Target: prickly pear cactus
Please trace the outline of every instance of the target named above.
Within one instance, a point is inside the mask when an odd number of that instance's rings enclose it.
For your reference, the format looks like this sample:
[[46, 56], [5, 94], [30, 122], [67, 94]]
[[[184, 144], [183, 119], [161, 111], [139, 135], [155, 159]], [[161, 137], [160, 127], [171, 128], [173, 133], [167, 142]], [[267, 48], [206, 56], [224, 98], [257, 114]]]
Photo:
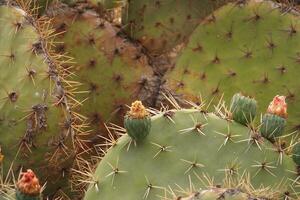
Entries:
[[182, 0], [132, 0], [128, 2], [122, 18], [123, 23], [126, 27], [126, 31], [129, 36], [141, 42], [151, 53], [158, 54], [168, 51], [188, 38], [190, 34], [197, 26], [202, 18], [206, 17], [208, 15], [216, 8], [228, 1], [224, 0], [188, 0], [190, 1]]
[[68, 187], [68, 175], [79, 145], [80, 137], [74, 127], [81, 129], [79, 125], [81, 122], [74, 114], [72, 110], [74, 102], [70, 97], [72, 93], [71, 89], [73, 84], [68, 82], [64, 70], [61, 66], [63, 62], [60, 55], [54, 55], [49, 48], [51, 45], [48, 40], [50, 31], [46, 28], [49, 26], [47, 19], [43, 18], [37, 20], [29, 14], [30, 12], [17, 7], [1, 5], [0, 10], [0, 67], [1, 71], [0, 76], [0, 165], [4, 170], [4, 175], [9, 171], [12, 162], [16, 172], [21, 168], [33, 168], [42, 178], [42, 183], [47, 182], [47, 188], [45, 194], [50, 196]]
[[289, 118], [287, 131], [291, 132], [291, 129], [299, 128], [299, 122], [300, 114], [298, 105], [299, 99], [300, 85], [296, 78], [300, 76], [299, 63], [299, 58], [300, 36], [298, 23], [299, 17], [289, 13], [283, 13], [276, 8], [276, 4], [265, 1], [246, 1], [246, 4], [229, 4], [215, 11], [213, 15], [204, 20], [193, 33], [189, 39], [187, 46], [179, 57], [176, 65], [166, 76], [168, 87], [187, 98], [196, 99], [199, 94], [210, 99], [213, 97], [225, 94], [224, 98], [228, 100], [236, 91], [241, 91], [245, 94], [255, 97], [260, 103], [258, 112], [264, 112], [267, 105], [272, 97], [279, 93], [285, 95], [289, 104]]
[[[225, 113], [221, 114], [218, 106], [218, 115], [202, 110], [203, 105], [192, 109], [182, 109], [178, 107], [174, 110], [167, 110], [157, 111], [151, 118], [151, 131], [147, 134], [142, 133], [149, 124], [140, 122], [137, 126], [136, 120], [124, 123], [132, 123], [131, 129], [135, 126], [137, 130], [141, 130], [141, 135], [145, 136], [141, 141], [130, 135], [125, 134], [116, 141], [112, 139], [110, 148], [102, 159], [91, 179], [91, 183], [85, 196], [84, 200], [107, 199], [118, 199], [121, 195], [123, 200], [136, 199], [179, 199], [179, 195], [174, 195], [174, 191], [198, 188], [206, 188], [206, 181], [218, 185], [223, 185], [223, 180], [227, 178], [229, 183], [236, 181], [242, 183], [248, 183], [249, 188], [257, 189], [269, 197], [267, 193], [268, 188], [277, 191], [280, 198], [294, 197], [296, 190], [298, 172], [294, 162], [282, 149], [281, 145], [274, 145], [262, 137], [256, 128], [250, 128], [231, 120], [233, 115], [240, 115], [240, 112], [234, 112], [229, 115]], [[141, 106], [136, 110], [137, 101], [127, 115], [133, 118], [138, 110], [144, 118], [137, 118], [144, 121], [147, 116], [145, 109]], [[239, 194], [237, 199], [248, 199], [243, 194]], [[219, 199], [213, 194], [209, 194], [215, 197], [209, 199]], [[229, 195], [225, 199], [232, 199]], [[219, 116], [230, 116], [223, 118]]]
[[152, 69], [149, 67], [147, 58], [142, 52], [141, 47], [130, 43], [126, 39], [119, 36], [119, 30], [100, 18], [92, 11], [85, 11], [78, 9], [69, 9], [55, 16], [54, 21], [58, 32], [65, 31], [58, 40], [64, 43], [57, 46], [57, 50], [68, 52], [74, 59], [76, 69], [71, 73], [76, 73], [77, 80], [81, 81], [80, 90], [84, 92], [77, 95], [78, 101], [83, 103], [78, 112], [86, 116], [94, 132], [98, 134], [103, 134], [104, 130], [103, 123], [110, 121], [118, 124], [122, 124], [122, 117], [125, 112], [125, 105], [128, 104], [136, 98], [147, 99], [151, 99], [151, 91], [148, 90], [151, 84]]

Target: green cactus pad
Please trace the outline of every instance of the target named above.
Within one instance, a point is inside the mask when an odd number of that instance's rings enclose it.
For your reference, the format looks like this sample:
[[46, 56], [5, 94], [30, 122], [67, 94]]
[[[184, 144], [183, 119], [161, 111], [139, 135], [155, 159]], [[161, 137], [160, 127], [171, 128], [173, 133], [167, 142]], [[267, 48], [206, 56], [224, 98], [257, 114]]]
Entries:
[[223, 0], [189, 0], [188, 2], [185, 0], [132, 0], [128, 2], [127, 9], [124, 13], [122, 20], [124, 25], [126, 26], [126, 31], [128, 35], [142, 43], [150, 52], [159, 54], [168, 51], [188, 38], [190, 34], [199, 23], [200, 19], [205, 17], [211, 13], [215, 8], [229, 1]]
[[74, 102], [68, 97], [72, 94], [65, 88], [71, 88], [72, 84], [66, 86], [67, 77], [63, 76], [63, 68], [60, 66], [61, 62], [48, 48], [51, 42], [46, 39], [49, 35], [50, 30], [46, 29], [49, 25], [47, 20], [39, 21], [34, 18], [22, 9], [10, 6], [2, 5], [0, 9], [0, 67], [1, 71], [0, 76], [0, 148], [4, 158], [0, 166], [4, 168], [5, 175], [13, 162], [14, 171], [17, 172], [22, 168], [30, 168], [35, 170], [41, 178], [42, 183], [47, 182], [46, 196], [55, 194], [59, 190], [64, 189], [68, 187], [68, 178], [69, 170], [72, 165], [76, 151], [76, 141], [73, 140], [77, 133], [72, 127], [80, 123], [73, 115], [72, 106]]
[[287, 126], [287, 131], [297, 128], [299, 124], [300, 114], [299, 110], [300, 90], [300, 83], [297, 78], [300, 76], [299, 63], [299, 58], [300, 38], [298, 22], [300, 18], [290, 13], [283, 13], [276, 8], [276, 4], [266, 1], [247, 1], [247, 4], [229, 4], [215, 11], [213, 15], [202, 22], [189, 38], [189, 42], [179, 57], [176, 66], [166, 75], [167, 83], [167, 87], [179, 94], [183, 95], [185, 99], [191, 99], [196, 100], [200, 93], [204, 99], [212, 99], [212, 97], [219, 97], [224, 93], [224, 99], [228, 101], [232, 95], [239, 91], [246, 95], [254, 97], [259, 103], [260, 101], [258, 112], [265, 112], [271, 98], [278, 94], [287, 96], [289, 118]]
[[[160, 197], [165, 197], [166, 193], [170, 188], [174, 191], [188, 188], [192, 186], [196, 188], [205, 188], [205, 181], [198, 181], [206, 175], [213, 180], [215, 185], [222, 185], [222, 180], [227, 177], [235, 179], [247, 173], [254, 189], [270, 187], [277, 190], [283, 197], [289, 190], [289, 194], [293, 195], [292, 182], [297, 178], [296, 167], [293, 161], [289, 156], [278, 153], [275, 146], [251, 130], [241, 124], [220, 118], [212, 113], [207, 113], [194, 109], [183, 109], [160, 112], [152, 118], [152, 125], [150, 133], [143, 143], [134, 145], [128, 135], [122, 136], [106, 153], [97, 168], [84, 200], [94, 200], [98, 199], [107, 200], [122, 198], [123, 200], [142, 199], [156, 199]], [[177, 199], [167, 195], [168, 199]], [[275, 187], [282, 183], [280, 187]], [[282, 156], [282, 160], [278, 158]]]
[[127, 40], [118, 36], [118, 29], [107, 22], [99, 18], [97, 14], [91, 11], [81, 11], [69, 9], [55, 16], [54, 21], [58, 32], [65, 31], [57, 41], [65, 43], [57, 46], [57, 50], [68, 52], [74, 59], [76, 68], [73, 73], [76, 73], [77, 79], [83, 84], [78, 87], [85, 93], [76, 95], [78, 100], [83, 103], [78, 112], [86, 116], [95, 134], [102, 134], [106, 132], [102, 124], [110, 121], [123, 126], [123, 117], [125, 113], [125, 105], [130, 103], [137, 98], [146, 99], [151, 96], [151, 92], [146, 92], [146, 96], [142, 97], [139, 95], [149, 86], [149, 82], [152, 76], [152, 70], [148, 64], [148, 59], [141, 53], [142, 49], [134, 44], [130, 44]]
[[257, 105], [255, 100], [248, 97], [246, 97], [238, 93], [239, 94], [235, 94], [232, 99], [231, 102], [230, 110], [232, 114], [232, 118], [236, 121], [240, 123], [245, 125], [250, 123], [253, 121], [256, 114]]

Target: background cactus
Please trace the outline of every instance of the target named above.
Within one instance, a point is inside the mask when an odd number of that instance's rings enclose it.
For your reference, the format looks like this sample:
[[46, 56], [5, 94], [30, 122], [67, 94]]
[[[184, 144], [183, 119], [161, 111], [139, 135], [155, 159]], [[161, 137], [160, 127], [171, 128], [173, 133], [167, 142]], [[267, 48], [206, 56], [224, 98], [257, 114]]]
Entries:
[[[52, 44], [49, 38], [51, 37], [51, 30], [48, 30], [49, 24], [49, 20], [45, 18], [41, 18], [38, 20], [31, 16], [30, 10], [25, 7], [22, 9], [18, 7], [2, 5], [0, 8], [0, 69], [1, 69], [0, 80], [0, 146], [2, 158], [0, 165], [3, 165], [4, 173], [8, 173], [12, 162], [14, 167], [14, 171], [18, 171], [21, 167], [34, 169], [42, 179], [42, 183], [47, 182], [46, 196], [53, 197], [51, 196], [66, 188], [70, 189], [68, 184], [69, 170], [73, 165], [74, 158], [76, 158], [77, 150], [83, 147], [80, 138], [80, 133], [82, 121], [72, 110], [76, 103], [72, 98], [73, 86], [73, 82], [68, 82], [66, 70], [61, 66], [65, 63], [63, 56], [59, 55], [53, 53], [50, 48]], [[23, 7], [22, 0], [16, 4]]]
[[275, 4], [268, 1], [245, 1], [245, 4], [232, 3], [221, 8], [214, 12], [213, 15], [204, 20], [192, 34], [186, 47], [182, 52], [177, 61], [176, 66], [172, 68], [165, 78], [167, 79], [167, 86], [178, 94], [182, 94], [185, 98], [189, 98], [195, 100], [199, 94], [210, 99], [217, 96], [219, 97], [224, 93], [224, 98], [228, 100], [232, 95], [238, 91], [256, 98], [260, 103], [258, 112], [264, 112], [267, 105], [272, 97], [279, 93], [286, 96], [290, 111], [287, 131], [291, 132], [298, 128], [300, 115], [298, 111], [299, 99], [299, 83], [297, 80], [300, 74], [300, 70], [298, 68], [300, 40], [299, 29], [297, 20], [299, 20], [298, 16], [288, 13], [283, 13]]
[[104, 122], [112, 121], [117, 124], [122, 124], [123, 120], [121, 116], [125, 113], [126, 104], [130, 104], [133, 99], [138, 98], [143, 100], [146, 99], [151, 104], [152, 87], [153, 73], [151, 67], [149, 66], [147, 57], [143, 54], [140, 46], [130, 43], [127, 39], [119, 36], [119, 29], [99, 17], [96, 13], [91, 10], [85, 11], [79, 8], [71, 9], [68, 8], [54, 17], [54, 22], [57, 32], [64, 32], [56, 41], [64, 43], [57, 45], [57, 51], [64, 52], [68, 52], [74, 59], [75, 65], [75, 69], [72, 73], [76, 74], [75, 80], [81, 83], [79, 87], [82, 92], [75, 97], [84, 104], [77, 111], [87, 117], [89, 122], [94, 133], [101, 135], [105, 135], [106, 131], [103, 125]]
[[158, 111], [152, 118], [152, 126], [148, 137], [141, 143], [134, 145], [129, 136], [124, 134], [118, 141], [114, 142], [101, 161], [92, 177], [90, 186], [85, 196], [84, 200], [105, 199], [116, 199], [121, 196], [125, 199], [155, 199], [160, 196], [169, 199], [178, 199], [165, 191], [176, 191], [176, 188], [182, 189], [191, 188], [205, 188], [205, 177], [211, 177], [215, 185], [222, 185], [225, 178], [233, 180], [249, 181], [254, 189], [262, 189], [266, 191], [271, 188], [277, 191], [280, 198], [295, 197], [298, 173], [296, 166], [290, 157], [285, 154], [280, 145], [274, 145], [260, 135], [255, 128], [248, 128], [227, 118], [222, 119], [218, 116], [227, 116], [226, 113], [221, 114], [218, 107], [218, 114], [208, 113], [201, 109], [203, 104], [195, 109], [186, 109]]
[[189, 0], [188, 2], [185, 0], [155, 0], [157, 1], [149, 0], [130, 0], [127, 4], [122, 17], [124, 27], [126, 27], [126, 31], [129, 36], [137, 40], [153, 54], [160, 54], [163, 52], [167, 52], [188, 38], [190, 34], [197, 26], [202, 18], [210, 14], [213, 10], [227, 2], [226, 0]]

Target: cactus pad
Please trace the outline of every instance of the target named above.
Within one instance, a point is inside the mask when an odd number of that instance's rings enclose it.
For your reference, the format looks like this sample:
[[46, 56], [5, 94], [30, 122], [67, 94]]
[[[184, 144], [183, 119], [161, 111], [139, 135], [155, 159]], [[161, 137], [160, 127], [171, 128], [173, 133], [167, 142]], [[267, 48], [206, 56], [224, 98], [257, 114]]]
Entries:
[[51, 42], [47, 40], [50, 30], [46, 29], [49, 25], [47, 19], [41, 18], [37, 20], [25, 11], [20, 8], [2, 5], [0, 9], [0, 84], [0, 167], [4, 166], [4, 174], [8, 171], [12, 162], [16, 172], [22, 167], [35, 169], [42, 178], [42, 183], [47, 182], [47, 195], [51, 195], [55, 193], [59, 190], [68, 186], [67, 176], [75, 156], [77, 147], [75, 137], [77, 133], [74, 128], [78, 122], [77, 118], [73, 116], [72, 106], [74, 102], [68, 96], [72, 94], [67, 89], [71, 88], [72, 84], [65, 86], [67, 79], [64, 75], [64, 70], [61, 66], [61, 60], [48, 48]]
[[[292, 159], [282, 152], [278, 151], [278, 147], [261, 137], [255, 129], [250, 129], [243, 125], [227, 119], [223, 119], [212, 113], [207, 113], [199, 109], [178, 109], [180, 110], [159, 111], [151, 118], [152, 122], [151, 131], [142, 143], [134, 144], [127, 134], [123, 135], [107, 152], [98, 166], [92, 178], [90, 186], [85, 196], [84, 200], [107, 199], [118, 199], [121, 195], [123, 199], [156, 199], [160, 197], [167, 199], [178, 199], [179, 197], [171, 197], [166, 194], [168, 190], [176, 191], [176, 189], [197, 188], [205, 188], [205, 177], [211, 177], [215, 185], [222, 185], [224, 179], [229, 178], [233, 180], [249, 180], [255, 189], [269, 188], [276, 189], [281, 198], [287, 195], [294, 196], [294, 187], [293, 182], [297, 177], [297, 169]], [[246, 173], [248, 178], [242, 178]]]
[[217, 7], [228, 1], [224, 0], [188, 0], [190, 1], [182, 0], [132, 0], [127, 2], [127, 9], [124, 13], [123, 19], [123, 23], [126, 27], [126, 31], [128, 35], [142, 43], [151, 53], [160, 53], [168, 51], [188, 38], [190, 34], [199, 23], [200, 19], [205, 17], [213, 11]]
[[271, 98], [277, 94], [285, 95], [289, 104], [289, 118], [287, 131], [297, 128], [299, 124], [300, 113], [299, 111], [300, 87], [298, 79], [300, 73], [299, 66], [299, 56], [300, 38], [298, 22], [299, 17], [290, 13], [283, 14], [279, 8], [276, 8], [276, 4], [266, 1], [249, 1], [245, 4], [229, 4], [215, 11], [213, 15], [204, 20], [193, 33], [189, 39], [187, 46], [178, 59], [176, 66], [170, 70], [170, 72], [166, 77], [168, 87], [187, 98], [195, 100], [200, 93], [205, 98], [211, 99], [213, 97], [220, 96], [224, 93], [225, 100], [229, 100], [231, 96], [238, 91], [253, 97], [259, 101], [261, 105], [257, 111], [264, 112]]
[[[148, 87], [150, 79], [152, 75], [152, 69], [149, 67], [147, 58], [143, 54], [140, 47], [130, 43], [124, 38], [118, 36], [118, 29], [107, 22], [99, 18], [97, 14], [91, 11], [83, 11], [70, 9], [54, 17], [54, 21], [58, 32], [65, 31], [58, 40], [65, 43], [58, 46], [57, 51], [62, 50], [68, 52], [74, 59], [76, 68], [74, 72], [81, 83], [80, 90], [85, 91], [84, 93], [78, 95], [77, 98], [84, 103], [80, 108], [79, 112], [87, 117], [92, 126], [93, 130], [99, 134], [103, 131], [103, 123], [110, 121], [118, 124], [122, 124], [122, 117], [125, 112], [125, 105], [131, 103], [135, 98], [139, 98], [142, 91]], [[146, 99], [152, 93], [146, 93]]]

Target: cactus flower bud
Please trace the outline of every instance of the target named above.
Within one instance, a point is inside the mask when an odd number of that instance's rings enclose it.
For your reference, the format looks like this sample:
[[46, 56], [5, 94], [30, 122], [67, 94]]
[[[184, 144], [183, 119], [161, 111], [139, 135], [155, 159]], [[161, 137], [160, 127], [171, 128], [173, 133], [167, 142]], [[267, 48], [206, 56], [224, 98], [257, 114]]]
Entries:
[[125, 117], [124, 124], [124, 125], [129, 136], [136, 141], [141, 141], [146, 138], [150, 131], [151, 125], [151, 119], [148, 112], [144, 106], [143, 105], [141, 101], [135, 101], [130, 108], [130, 110]]
[[133, 102], [130, 108], [130, 112], [129, 110], [128, 115], [132, 118], [137, 119], [141, 119], [150, 114], [148, 112], [142, 103], [141, 101], [136, 101], [134, 102]]
[[263, 116], [262, 120], [262, 124], [260, 128], [261, 135], [266, 138], [272, 141], [277, 137], [279, 137], [283, 135], [284, 129], [286, 125], [287, 111], [287, 105], [285, 101], [286, 96], [282, 96], [276, 95], [273, 99], [273, 100], [270, 104], [267, 110], [267, 113]]
[[273, 100], [270, 104], [267, 110], [267, 113], [272, 114], [279, 116], [283, 118], [287, 118], [287, 105], [285, 101], [286, 97], [284, 96], [282, 96], [276, 95]]
[[21, 177], [17, 183], [17, 185], [18, 191], [24, 195], [33, 196], [39, 195], [41, 191], [41, 187], [38, 179], [32, 170], [29, 169], [25, 172], [21, 173]]
[[252, 98], [241, 95], [243, 94], [237, 93], [232, 97], [230, 109], [232, 117], [233, 120], [244, 125], [250, 124], [254, 119], [256, 114], [257, 105], [256, 101]]

